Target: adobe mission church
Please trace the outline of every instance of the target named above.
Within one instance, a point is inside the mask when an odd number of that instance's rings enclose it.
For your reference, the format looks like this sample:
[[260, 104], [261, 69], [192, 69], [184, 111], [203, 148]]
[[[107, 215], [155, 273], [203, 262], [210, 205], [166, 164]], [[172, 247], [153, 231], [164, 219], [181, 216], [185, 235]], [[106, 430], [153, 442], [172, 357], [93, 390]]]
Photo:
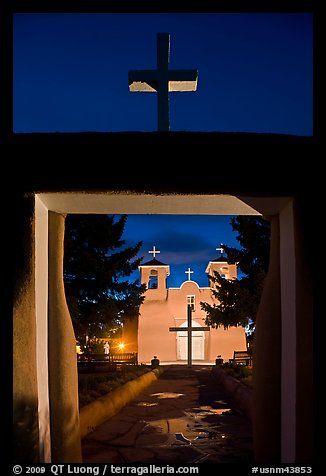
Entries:
[[[192, 364], [215, 363], [216, 357], [220, 356], [226, 361], [232, 358], [234, 350], [246, 350], [246, 336], [244, 327], [231, 327], [226, 330], [222, 327], [217, 328], [207, 327], [205, 323], [206, 312], [201, 309], [200, 302], [206, 302], [212, 305], [218, 303], [212, 292], [214, 285], [210, 278], [216, 271], [226, 279], [237, 279], [237, 264], [229, 264], [223, 254], [223, 249], [216, 248], [221, 251], [221, 255], [207, 264], [208, 287], [200, 287], [195, 281], [189, 278], [192, 272], [188, 267], [188, 279], [183, 282], [179, 288], [173, 287], [167, 287], [167, 278], [170, 274], [170, 267], [156, 258], [157, 252], [154, 245], [152, 252], [154, 258], [139, 266], [141, 284], [146, 284], [145, 299], [140, 308], [140, 314], [138, 318], [131, 321], [127, 321], [124, 326], [123, 339], [129, 352], [138, 352], [138, 362], [148, 364], [155, 355], [163, 363], [187, 364], [188, 331], [187, 309], [190, 304], [192, 311], [192, 327], [203, 327], [203, 330], [195, 330], [191, 332], [192, 338]], [[180, 331], [172, 331], [171, 328], [180, 328]]]

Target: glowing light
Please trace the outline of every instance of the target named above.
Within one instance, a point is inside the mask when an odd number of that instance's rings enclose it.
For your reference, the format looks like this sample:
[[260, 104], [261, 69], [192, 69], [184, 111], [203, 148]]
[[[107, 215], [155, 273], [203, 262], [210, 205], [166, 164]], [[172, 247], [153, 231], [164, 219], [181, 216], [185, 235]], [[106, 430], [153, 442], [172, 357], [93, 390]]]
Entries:
[[122, 342], [118, 344], [118, 350], [120, 351], [124, 350], [125, 346], [126, 345]]

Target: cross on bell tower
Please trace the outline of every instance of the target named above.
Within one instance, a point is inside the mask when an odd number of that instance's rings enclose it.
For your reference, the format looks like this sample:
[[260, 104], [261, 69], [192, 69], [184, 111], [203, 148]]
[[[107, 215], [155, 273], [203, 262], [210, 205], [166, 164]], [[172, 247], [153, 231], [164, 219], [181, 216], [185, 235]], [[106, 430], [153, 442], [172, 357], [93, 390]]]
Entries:
[[221, 252], [221, 256], [222, 256], [224, 252], [224, 248], [222, 246], [224, 245], [221, 243], [219, 248], [216, 248], [216, 250]]
[[146, 284], [147, 288], [146, 299], [147, 301], [154, 300], [165, 300], [167, 292], [167, 278], [170, 274], [170, 266], [156, 259], [156, 254], [160, 254], [160, 251], [156, 249], [155, 244], [152, 250], [147, 252], [153, 255], [153, 259], [141, 264], [139, 267], [140, 274], [142, 284]]
[[194, 69], [190, 70], [169, 70], [170, 50], [170, 33], [157, 33], [157, 70], [130, 70], [128, 75], [129, 89], [132, 92], [157, 92], [157, 105], [158, 131], [170, 131], [169, 110], [169, 92], [175, 92], [196, 91], [197, 87], [198, 71]]
[[154, 249], [147, 252], [153, 254], [153, 258], [155, 258], [155, 255], [160, 253], [160, 251], [156, 250], [155, 246], [154, 244], [153, 248]]

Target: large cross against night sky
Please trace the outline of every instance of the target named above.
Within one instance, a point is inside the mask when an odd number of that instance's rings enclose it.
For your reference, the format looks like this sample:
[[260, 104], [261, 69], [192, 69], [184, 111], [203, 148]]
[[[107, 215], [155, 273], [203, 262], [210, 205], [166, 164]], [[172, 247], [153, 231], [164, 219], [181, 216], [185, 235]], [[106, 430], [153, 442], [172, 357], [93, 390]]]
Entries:
[[170, 131], [169, 110], [169, 92], [175, 92], [196, 91], [197, 87], [198, 71], [194, 69], [188, 70], [169, 70], [170, 48], [170, 33], [157, 33], [157, 70], [129, 70], [129, 90], [132, 92], [157, 92], [157, 104], [158, 126], [158, 131]]
[[192, 332], [195, 331], [210, 331], [210, 327], [206, 326], [194, 327], [192, 325], [192, 309], [191, 305], [188, 304], [187, 311], [187, 327], [169, 327], [169, 331], [172, 332], [182, 332], [187, 331], [187, 353], [188, 367], [191, 368], [192, 366]]

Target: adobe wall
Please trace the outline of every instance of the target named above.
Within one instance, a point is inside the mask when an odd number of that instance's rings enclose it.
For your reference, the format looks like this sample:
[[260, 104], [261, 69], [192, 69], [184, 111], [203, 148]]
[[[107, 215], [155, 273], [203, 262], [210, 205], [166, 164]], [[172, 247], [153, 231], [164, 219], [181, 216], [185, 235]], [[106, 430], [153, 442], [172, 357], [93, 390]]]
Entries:
[[296, 462], [304, 464], [312, 463], [312, 457], [316, 443], [318, 432], [315, 419], [316, 395], [313, 385], [317, 383], [318, 365], [322, 365], [321, 361], [314, 362], [314, 351], [318, 352], [318, 346], [314, 347], [320, 324], [314, 314], [313, 289], [314, 276], [311, 261], [312, 246], [309, 246], [315, 238], [315, 234], [310, 232], [315, 225], [313, 213], [305, 214], [306, 201], [295, 199], [294, 204], [294, 220], [296, 271], [296, 303], [297, 307], [296, 326], [296, 405], [295, 412], [296, 434]]
[[[138, 359], [139, 363], [149, 363], [155, 354], [162, 361], [175, 361], [175, 332], [168, 332], [168, 328], [175, 326], [175, 322], [170, 312], [168, 302], [166, 301], [152, 301], [150, 300], [140, 308], [141, 314], [139, 318], [138, 347]], [[167, 332], [162, 334], [162, 328], [166, 328]]]
[[76, 340], [65, 296], [63, 277], [63, 264], [65, 216], [49, 211], [49, 318], [49, 395], [50, 399], [51, 447], [52, 462], [59, 463], [71, 462], [82, 462], [79, 425], [78, 384], [76, 348]]
[[[276, 136], [269, 134], [196, 134], [191, 133], [149, 134], [24, 134], [16, 135], [13, 150], [16, 157], [33, 157], [33, 161], [44, 160], [46, 154], [47, 163], [54, 163], [50, 173], [43, 173], [39, 180], [29, 160], [21, 160], [17, 175], [17, 162], [8, 159], [9, 174], [16, 179], [10, 183], [10, 216], [15, 218], [10, 240], [14, 245], [10, 262], [15, 261], [14, 274], [15, 288], [13, 316], [13, 357], [14, 435], [14, 461], [37, 461], [39, 453], [38, 436], [36, 357], [34, 230], [34, 213], [33, 202], [20, 198], [20, 192], [50, 192], [80, 190], [106, 190], [163, 193], [216, 193], [247, 197], [246, 202], [252, 203], [272, 199], [299, 195], [301, 202], [294, 207], [296, 272], [296, 333], [293, 339], [296, 350], [296, 388], [287, 383], [284, 393], [289, 389], [296, 394], [295, 418], [296, 461], [312, 461], [312, 421], [313, 404], [312, 381], [313, 376], [312, 327], [322, 321], [313, 317], [312, 292], [312, 273], [313, 248], [307, 234], [316, 237], [316, 222], [306, 218], [323, 203], [319, 199], [320, 189], [316, 174], [320, 169], [320, 160], [315, 154], [315, 138]], [[261, 461], [266, 464], [272, 459], [281, 462], [280, 445], [285, 438], [279, 426], [280, 414], [287, 411], [280, 408], [280, 363], [281, 354], [277, 341], [280, 337], [278, 325], [279, 300], [278, 272], [279, 258], [275, 257], [262, 302], [262, 308], [258, 317], [261, 323], [257, 330], [260, 342], [256, 349], [263, 357], [261, 366], [257, 370], [255, 385], [257, 408], [255, 419], [255, 450]], [[201, 183], [195, 173], [186, 180], [179, 173], [171, 174], [174, 159], [169, 152], [182, 147], [197, 158], [206, 150], [227, 150], [229, 156], [238, 156], [239, 150], [249, 152], [253, 170], [248, 169], [247, 161], [239, 160], [234, 168], [225, 169], [225, 180], [217, 185], [216, 174], [206, 174]], [[127, 174], [121, 161], [112, 174], [112, 161], [107, 161], [104, 170], [102, 156], [95, 152], [99, 150], [116, 151], [119, 155], [129, 152], [130, 144], [137, 150], [142, 151], [143, 167], [139, 167], [139, 160], [131, 161]], [[151, 183], [143, 173], [147, 161], [152, 164], [152, 150], [159, 150], [168, 160]], [[94, 158], [93, 167], [86, 169], [78, 167], [79, 151]], [[291, 166], [290, 157], [309, 157], [309, 167]], [[274, 367], [271, 374], [265, 371], [271, 361]], [[262, 171], [262, 156], [265, 164], [273, 165]], [[73, 165], [67, 169], [67, 156]], [[252, 171], [258, 170], [259, 181]], [[15, 204], [12, 208], [12, 188]], [[287, 160], [290, 166], [283, 167]], [[265, 308], [266, 318], [262, 317]]]
[[[206, 347], [205, 352], [206, 356], [205, 360], [214, 362], [218, 354], [226, 361], [232, 358], [234, 350], [246, 350], [246, 339], [243, 327], [231, 327], [225, 330], [222, 326], [217, 329], [211, 328], [209, 332], [210, 339], [205, 338], [205, 343]], [[206, 302], [213, 305], [214, 301], [210, 288], [199, 288], [197, 284], [190, 280], [183, 283], [180, 288], [173, 288], [168, 290], [168, 303], [171, 315], [178, 317], [185, 316], [186, 321], [186, 303], [187, 295], [196, 295], [196, 300], [195, 311], [192, 312], [192, 320], [198, 319], [199, 324], [205, 327], [205, 313], [201, 308], [200, 302]], [[183, 321], [177, 321], [174, 326], [180, 325]]]
[[[180, 288], [175, 288], [148, 290], [145, 296], [145, 300], [140, 309], [138, 333], [138, 359], [140, 363], [149, 363], [155, 354], [163, 362], [176, 362], [177, 346], [177, 332], [169, 332], [169, 327], [178, 327], [187, 321], [187, 295], [195, 295], [195, 309], [192, 314], [192, 319], [198, 326], [205, 326], [205, 313], [201, 308], [200, 301], [213, 303], [211, 288], [199, 288], [196, 282], [190, 280], [183, 283]], [[205, 353], [204, 361], [214, 363], [218, 354], [226, 361], [232, 358], [234, 350], [246, 350], [246, 339], [243, 327], [225, 329], [220, 327], [216, 329], [211, 328], [210, 331], [204, 331]], [[168, 298], [160, 299], [162, 294]], [[154, 295], [157, 299], [153, 299]]]
[[36, 319], [35, 314], [36, 310], [35, 299], [35, 219], [34, 196], [17, 199], [16, 215], [15, 240], [18, 246], [15, 250], [14, 262], [15, 264], [14, 273], [13, 338], [13, 437], [15, 444], [13, 448], [13, 461], [18, 463], [29, 462], [37, 463], [39, 459], [38, 399], [36, 352]]
[[270, 264], [263, 291], [260, 304], [256, 318], [256, 324], [253, 354], [253, 389], [252, 412], [254, 447], [256, 463], [276, 463], [281, 461], [281, 347], [282, 343], [281, 334], [281, 305], [280, 282], [280, 249], [279, 216], [272, 216], [271, 226]]

